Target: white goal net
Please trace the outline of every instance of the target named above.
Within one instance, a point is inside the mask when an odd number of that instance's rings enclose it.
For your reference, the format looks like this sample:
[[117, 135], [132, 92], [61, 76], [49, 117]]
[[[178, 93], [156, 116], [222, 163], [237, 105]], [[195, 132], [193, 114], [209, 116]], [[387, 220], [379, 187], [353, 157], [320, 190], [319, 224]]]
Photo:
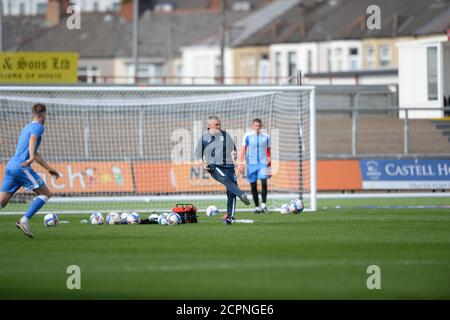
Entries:
[[[39, 152], [63, 177], [56, 180], [37, 164], [33, 163], [33, 168], [44, 180], [54, 195], [41, 212], [69, 212], [80, 213], [96, 211], [130, 211], [147, 212], [170, 209], [177, 203], [192, 203], [203, 210], [210, 204], [218, 205], [224, 211], [226, 207], [225, 188], [206, 174], [194, 161], [194, 147], [207, 126], [207, 116], [216, 115], [221, 119], [222, 129], [231, 134], [239, 152], [245, 134], [249, 129], [254, 118], [262, 119], [264, 132], [271, 137], [272, 176], [268, 181], [268, 205], [272, 210], [295, 198], [302, 198], [307, 209], [316, 210], [314, 87], [297, 86], [279, 87], [194, 87], [0, 87], [0, 160], [0, 179], [3, 178], [6, 163], [13, 154], [22, 128], [31, 121], [31, 108], [34, 103], [44, 103], [47, 107], [46, 129]], [[32, 196], [21, 189], [6, 208], [2, 209], [0, 213], [24, 211]], [[244, 175], [237, 173], [239, 186], [251, 197], [250, 186]], [[237, 210], [249, 210], [253, 209], [240, 203]]]

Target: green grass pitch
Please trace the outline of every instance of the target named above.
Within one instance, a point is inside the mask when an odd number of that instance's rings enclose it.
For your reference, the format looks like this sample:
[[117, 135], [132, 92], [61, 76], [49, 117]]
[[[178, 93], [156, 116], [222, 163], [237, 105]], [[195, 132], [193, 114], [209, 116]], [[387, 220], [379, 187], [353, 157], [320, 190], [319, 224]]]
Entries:
[[[268, 215], [239, 214], [238, 218], [255, 220], [254, 224], [223, 225], [218, 217], [208, 218], [201, 212], [199, 223], [179, 226], [140, 225], [94, 226], [79, 223], [88, 215], [61, 215], [60, 220], [70, 221], [53, 228], [44, 227], [41, 215], [34, 216], [31, 225], [36, 239], [28, 239], [13, 226], [18, 216], [0, 216], [0, 299], [24, 298], [39, 299], [315, 299], [450, 299], [450, 209], [368, 209], [350, 208], [355, 205], [401, 205], [450, 204], [447, 198], [418, 199], [324, 200], [319, 202], [319, 212], [285, 216], [275, 213]], [[68, 290], [66, 286], [67, 275], [66, 270], [69, 265], [78, 265], [81, 269], [81, 290]], [[378, 265], [381, 270], [381, 290], [368, 290], [366, 283], [368, 276], [366, 270], [369, 265]], [[345, 208], [335, 209], [337, 205]]]

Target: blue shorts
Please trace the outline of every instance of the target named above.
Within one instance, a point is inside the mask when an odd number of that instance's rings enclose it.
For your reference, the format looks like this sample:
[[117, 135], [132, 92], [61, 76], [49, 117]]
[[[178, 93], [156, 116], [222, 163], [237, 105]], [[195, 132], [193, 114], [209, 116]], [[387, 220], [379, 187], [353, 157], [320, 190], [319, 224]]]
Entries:
[[252, 165], [247, 165], [247, 179], [250, 183], [254, 183], [255, 182], [259, 179], [268, 179], [269, 177], [269, 169], [267, 164], [250, 164]]
[[28, 191], [30, 191], [41, 188], [46, 185], [45, 184], [41, 177], [30, 167], [26, 167], [8, 168], [5, 169], [5, 173], [0, 191], [3, 192], [15, 193], [20, 187], [24, 187]]

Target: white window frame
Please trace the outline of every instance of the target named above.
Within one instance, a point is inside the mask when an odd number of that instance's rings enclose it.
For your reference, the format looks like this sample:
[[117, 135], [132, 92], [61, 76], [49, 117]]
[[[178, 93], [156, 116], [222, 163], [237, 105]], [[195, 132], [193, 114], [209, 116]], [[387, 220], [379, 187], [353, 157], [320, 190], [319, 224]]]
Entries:
[[[359, 48], [357, 47], [350, 47], [348, 48], [349, 58], [349, 70], [354, 71], [359, 69]], [[351, 52], [352, 50], [356, 50], [357, 53], [356, 54], [352, 54]]]
[[277, 83], [279, 82], [281, 77], [282, 77], [282, 52], [278, 51], [277, 50], [274, 54], [274, 63], [275, 63], [274, 67], [275, 67], [274, 74], [276, 79], [275, 79]]
[[[366, 61], [367, 69], [373, 69], [375, 68], [376, 58], [376, 51], [374, 46], [372, 45], [368, 45], [366, 48]], [[370, 53], [371, 51], [371, 55]]]
[[339, 71], [343, 71], [343, 61], [344, 63], [343, 55], [344, 51], [342, 47], [335, 47], [334, 50], [334, 71], [341, 72]]
[[[137, 76], [138, 78], [137, 83], [146, 84], [162, 84], [163, 82], [162, 77], [164, 77], [164, 63], [139, 63], [139, 70]], [[127, 64], [128, 82], [130, 84], [134, 84], [134, 64]], [[157, 66], [162, 66], [162, 74], [156, 78], [154, 77], [158, 76], [155, 74]]]
[[[93, 64], [87, 65], [83, 65], [83, 64], [78, 67], [78, 78], [83, 77], [87, 80], [84, 82], [89, 84], [96, 83], [101, 83], [103, 82], [101, 78], [101, 67], [97, 65], [91, 65]], [[85, 74], [81, 73], [81, 69], [86, 69]]]
[[[439, 57], [439, 53], [438, 55], [439, 48], [436, 46], [427, 46], [426, 49], [426, 62], [427, 74], [426, 78], [427, 88], [427, 100], [430, 101], [437, 101], [439, 97], [439, 84], [438, 73], [439, 63], [438, 61]], [[430, 50], [435, 50], [434, 54], [435, 62], [434, 60], [435, 68], [434, 72], [432, 75], [430, 72], [430, 65], [429, 61], [430, 55]], [[430, 94], [430, 86], [432, 85], [434, 86], [433, 95]], [[429, 81], [432, 79], [434, 81]]]
[[[379, 50], [380, 67], [387, 67], [391, 66], [392, 62], [392, 48], [388, 45], [380, 45]], [[383, 53], [384, 49], [387, 49], [387, 53]]]

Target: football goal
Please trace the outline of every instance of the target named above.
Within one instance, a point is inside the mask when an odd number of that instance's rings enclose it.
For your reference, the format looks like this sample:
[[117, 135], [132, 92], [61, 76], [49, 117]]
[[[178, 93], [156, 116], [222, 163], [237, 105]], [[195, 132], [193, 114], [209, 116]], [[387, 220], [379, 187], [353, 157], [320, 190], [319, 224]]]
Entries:
[[[298, 86], [220, 86], [128, 87], [33, 87], [29, 86], [17, 87], [0, 87], [0, 138], [3, 142], [0, 146], [0, 178], [2, 178], [7, 161], [13, 155], [21, 130], [31, 119], [31, 108], [34, 103], [43, 103], [47, 105], [46, 129], [39, 152], [63, 176], [56, 180], [37, 164], [33, 163], [33, 168], [45, 181], [54, 195], [41, 212], [70, 213], [82, 213], [96, 211], [129, 211], [146, 212], [169, 210], [177, 203], [193, 203], [201, 210], [213, 204], [224, 210], [226, 206], [224, 187], [214, 180], [194, 162], [194, 148], [201, 135], [206, 129], [208, 116], [215, 115], [221, 119], [222, 128], [231, 134], [239, 152], [245, 134], [250, 128], [253, 118], [260, 118], [263, 123], [263, 132], [270, 136], [271, 146], [271, 177], [268, 181], [268, 205], [273, 211], [290, 200], [298, 198], [303, 200], [306, 210], [316, 211], [316, 171], [315, 100], [314, 87]], [[32, 196], [21, 189], [6, 208], [2, 209], [0, 213], [11, 213], [24, 211]], [[244, 174], [237, 173], [239, 186], [248, 192], [251, 188]], [[253, 210], [239, 203], [238, 210]]]

